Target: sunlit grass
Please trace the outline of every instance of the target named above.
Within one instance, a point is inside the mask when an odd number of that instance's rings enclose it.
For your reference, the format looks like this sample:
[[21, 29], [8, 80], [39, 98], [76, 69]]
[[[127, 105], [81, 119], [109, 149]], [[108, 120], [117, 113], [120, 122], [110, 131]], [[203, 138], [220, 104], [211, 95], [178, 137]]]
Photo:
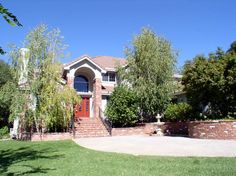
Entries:
[[214, 176], [231, 176], [236, 175], [236, 158], [213, 158], [191, 157], [166, 157], [136, 156], [123, 154], [119, 154], [99, 152], [83, 148], [79, 146], [72, 141], [42, 142], [28, 142], [4, 141], [0, 143], [0, 175], [47, 175], [64, 176], [68, 175], [75, 176], [112, 176], [116, 175], [119, 176], [124, 175], [145, 176], [149, 175], [158, 176], [187, 176], [191, 175]]

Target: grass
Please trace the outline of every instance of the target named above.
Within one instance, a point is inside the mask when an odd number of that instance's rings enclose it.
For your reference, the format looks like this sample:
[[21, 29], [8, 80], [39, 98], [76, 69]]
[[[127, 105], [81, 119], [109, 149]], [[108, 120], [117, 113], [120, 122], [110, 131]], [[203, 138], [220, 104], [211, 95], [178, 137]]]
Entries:
[[15, 175], [19, 176], [22, 175], [33, 175], [78, 176], [120, 176], [124, 175], [145, 176], [151, 175], [156, 176], [187, 176], [191, 175], [204, 176], [236, 176], [236, 158], [226, 158], [180, 157], [164, 157], [136, 156], [123, 154], [119, 154], [99, 152], [83, 148], [77, 145], [72, 141], [44, 142], [28, 142], [4, 141], [0, 143], [0, 175], [12, 176]]

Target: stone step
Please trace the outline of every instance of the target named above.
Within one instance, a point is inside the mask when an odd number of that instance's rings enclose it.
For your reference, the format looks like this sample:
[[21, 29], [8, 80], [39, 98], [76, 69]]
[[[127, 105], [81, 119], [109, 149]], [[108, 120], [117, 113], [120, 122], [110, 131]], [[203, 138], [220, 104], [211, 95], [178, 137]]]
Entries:
[[76, 134], [110, 134], [106, 131], [88, 131], [90, 132], [86, 131], [76, 131]]
[[96, 118], [92, 118], [90, 119], [80, 119], [80, 120], [75, 122], [75, 137], [95, 137], [106, 136], [110, 136], [110, 135], [106, 128], [101, 120], [102, 119]]
[[107, 135], [75, 135], [75, 138], [82, 138], [95, 137], [106, 137], [111, 136], [109, 134]]
[[91, 126], [78, 126], [74, 128], [78, 129], [107, 129], [105, 127]]
[[108, 131], [105, 129], [77, 129], [74, 131], [84, 131], [88, 132], [93, 131]]

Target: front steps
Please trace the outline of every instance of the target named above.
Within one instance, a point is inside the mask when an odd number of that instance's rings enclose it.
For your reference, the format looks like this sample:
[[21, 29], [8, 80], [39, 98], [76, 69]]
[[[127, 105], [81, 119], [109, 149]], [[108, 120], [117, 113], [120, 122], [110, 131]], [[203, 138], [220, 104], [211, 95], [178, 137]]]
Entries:
[[75, 138], [90, 137], [103, 137], [110, 136], [109, 132], [108, 131], [104, 125], [100, 118], [82, 118], [78, 120], [76, 120], [74, 125], [75, 127]]

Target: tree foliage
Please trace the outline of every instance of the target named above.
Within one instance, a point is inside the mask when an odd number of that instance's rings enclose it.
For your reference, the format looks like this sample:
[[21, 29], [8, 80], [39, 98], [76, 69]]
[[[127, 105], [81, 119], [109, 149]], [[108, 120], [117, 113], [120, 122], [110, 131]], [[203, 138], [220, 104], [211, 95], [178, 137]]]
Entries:
[[134, 38], [132, 47], [126, 49], [126, 56], [128, 61], [128, 65], [126, 70], [119, 69], [121, 79], [124, 84], [128, 84], [135, 93], [139, 98], [139, 105], [142, 117], [146, 118], [147, 120], [157, 115], [157, 113], [162, 113], [169, 102], [171, 98], [171, 94], [173, 91], [173, 83], [172, 79], [176, 58], [176, 54], [171, 47], [171, 43], [161, 37], [157, 36], [153, 31], [147, 28], [144, 28], [139, 35]]
[[[6, 22], [12, 26], [22, 26], [22, 24], [18, 21], [17, 17], [13, 14], [0, 3], [0, 13], [3, 17]], [[0, 54], [5, 54], [5, 52], [2, 48], [1, 46], [0, 48]]]
[[[59, 60], [63, 55], [63, 51], [65, 47], [63, 43], [63, 37], [61, 37], [59, 29], [54, 29], [49, 32], [45, 25], [40, 25], [31, 31], [27, 36], [25, 42], [25, 48], [29, 49], [29, 53], [25, 56], [28, 60], [27, 71], [27, 83], [24, 89], [18, 87], [12, 99], [16, 99], [11, 107], [11, 118], [19, 117], [24, 128], [28, 125], [34, 124], [38, 132], [52, 131], [59, 131], [67, 129], [71, 120], [73, 111], [73, 103], [80, 103], [80, 98], [73, 89], [71, 89], [64, 84], [61, 76], [62, 70], [62, 66], [59, 62]], [[15, 80], [19, 80], [21, 73], [21, 67], [20, 50], [15, 47], [11, 53], [12, 63], [12, 69], [14, 73]]]
[[15, 85], [14, 82], [13, 78], [12, 73], [8, 64], [7, 65], [4, 61], [0, 61], [0, 127], [3, 125], [7, 125], [8, 123], [8, 119], [10, 112], [11, 99], [12, 95], [12, 91], [14, 92]]
[[119, 86], [115, 88], [111, 96], [106, 109], [105, 113], [112, 122], [112, 123], [115, 127], [130, 126], [134, 125], [138, 120], [138, 103], [137, 96], [128, 88], [123, 86]]
[[176, 121], [187, 120], [191, 119], [192, 115], [192, 107], [187, 103], [180, 103], [176, 104], [169, 104], [166, 109], [164, 115], [164, 120], [167, 121]]
[[79, 98], [76, 92], [67, 85], [64, 85], [61, 81], [61, 71], [62, 65], [58, 63], [51, 64], [46, 62], [43, 67], [44, 68], [40, 76], [39, 80], [41, 83], [41, 88], [40, 93], [38, 97], [39, 101], [39, 105], [38, 112], [40, 119], [37, 121], [43, 121], [44, 125], [51, 131], [56, 131], [64, 129], [66, 130], [69, 126], [72, 119], [73, 113], [73, 105], [76, 103], [80, 104]]
[[214, 118], [230, 116], [235, 116], [236, 100], [236, 96], [235, 92], [236, 88], [236, 54], [234, 48], [234, 44], [232, 44], [230, 49], [226, 52], [225, 52], [218, 48], [215, 53], [211, 53], [208, 57], [200, 56], [196, 56], [193, 61], [189, 61], [185, 64], [184, 69], [183, 81], [189, 102], [193, 107], [197, 115], [198, 114], [202, 113], [210, 118], [210, 117]]
[[0, 87], [1, 87], [7, 82], [12, 80], [12, 75], [9, 65], [4, 62], [5, 61], [0, 60]]

